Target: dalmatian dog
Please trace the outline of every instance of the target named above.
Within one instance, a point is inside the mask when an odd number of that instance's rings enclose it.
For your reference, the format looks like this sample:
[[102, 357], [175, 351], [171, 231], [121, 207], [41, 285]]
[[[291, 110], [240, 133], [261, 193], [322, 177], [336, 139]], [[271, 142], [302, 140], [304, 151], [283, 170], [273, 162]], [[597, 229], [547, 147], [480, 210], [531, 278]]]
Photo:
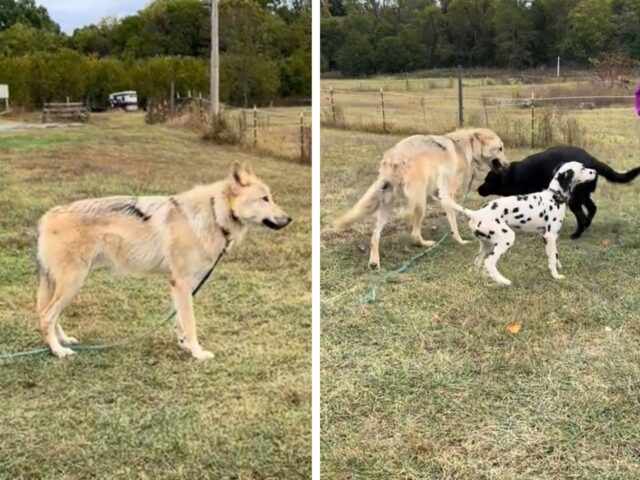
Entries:
[[557, 272], [561, 266], [555, 244], [565, 216], [566, 205], [571, 196], [572, 189], [582, 183], [594, 181], [597, 175], [596, 171], [578, 162], [573, 161], [561, 165], [556, 172], [548, 188], [537, 193], [504, 197], [488, 203], [479, 210], [469, 210], [457, 204], [443, 187], [439, 189], [439, 197], [443, 206], [453, 208], [469, 218], [469, 226], [479, 241], [480, 246], [479, 253], [474, 262], [477, 267], [484, 265], [489, 276], [500, 284], [510, 285], [511, 281], [501, 275], [496, 266], [499, 259], [513, 244], [515, 239], [515, 230], [541, 234], [545, 243], [549, 269], [553, 278], [558, 279], [565, 277]]

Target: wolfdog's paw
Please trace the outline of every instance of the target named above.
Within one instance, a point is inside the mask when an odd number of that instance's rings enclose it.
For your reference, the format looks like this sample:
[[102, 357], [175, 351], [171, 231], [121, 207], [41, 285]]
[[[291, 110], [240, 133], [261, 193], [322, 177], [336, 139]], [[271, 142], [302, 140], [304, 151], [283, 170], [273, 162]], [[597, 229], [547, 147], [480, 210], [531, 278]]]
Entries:
[[436, 242], [432, 240], [416, 239], [414, 239], [414, 245], [418, 246], [419, 247], [430, 247], [434, 246]]
[[69, 348], [61, 347], [62, 348], [56, 350], [52, 350], [53, 355], [57, 357], [58, 358], [63, 358], [69, 356], [75, 355], [77, 353], [76, 352]]
[[71, 345], [79, 343], [78, 339], [77, 339], [74, 337], [67, 337], [69, 336], [65, 337], [60, 339], [61, 343], [67, 345]]
[[205, 360], [210, 359], [214, 357], [213, 353], [210, 352], [205, 350], [199, 350], [197, 351], [192, 351], [192, 355], [194, 359], [201, 360]]
[[553, 275], [552, 273], [553, 278], [560, 280], [565, 278], [565, 276], [561, 274], [557, 274]]

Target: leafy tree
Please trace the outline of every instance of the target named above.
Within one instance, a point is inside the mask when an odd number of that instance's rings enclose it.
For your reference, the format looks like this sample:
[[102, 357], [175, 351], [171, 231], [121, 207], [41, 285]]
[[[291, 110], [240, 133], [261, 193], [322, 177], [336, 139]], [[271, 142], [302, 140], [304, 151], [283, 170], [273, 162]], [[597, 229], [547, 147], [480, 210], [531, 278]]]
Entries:
[[117, 27], [118, 21], [115, 19], [110, 19], [106, 18], [99, 22], [98, 25], [91, 25], [77, 29], [74, 32], [71, 39], [71, 43], [76, 50], [86, 54], [95, 54], [101, 57], [109, 55], [113, 52], [114, 47], [113, 30]]
[[[71, 38], [59, 33], [59, 28], [49, 17], [45, 8], [36, 6], [35, 0], [0, 0], [0, 68], [0, 78], [12, 84], [12, 95], [16, 104], [38, 105], [45, 101], [86, 98], [93, 103], [102, 103], [109, 92], [124, 89], [136, 89], [142, 101], [152, 96], [167, 96], [171, 82], [175, 82], [176, 90], [207, 92], [209, 82], [210, 14], [202, 0], [154, 0], [136, 14], [121, 19], [105, 18], [95, 24], [76, 29]], [[309, 96], [311, 91], [311, 0], [220, 0], [221, 89], [223, 101], [247, 105], [272, 101], [281, 96]]]
[[533, 62], [532, 47], [535, 36], [529, 10], [524, 0], [497, 0], [495, 7], [494, 23], [496, 50], [496, 62], [509, 67], [521, 68], [530, 66]]
[[336, 63], [339, 70], [346, 75], [350, 76], [365, 75], [370, 74], [375, 72], [375, 52], [371, 44], [365, 36], [361, 34], [352, 34], [337, 54]]
[[611, 0], [580, 0], [568, 15], [569, 25], [568, 35], [563, 46], [563, 51], [576, 60], [583, 63], [600, 52], [605, 51], [609, 44], [612, 31]]
[[8, 56], [17, 56], [39, 51], [52, 52], [61, 49], [64, 45], [66, 39], [56, 33], [46, 30], [39, 30], [21, 23], [15, 23], [10, 27], [0, 32], [0, 54]]
[[617, 52], [640, 60], [640, 0], [341, 0], [337, 2], [322, 0], [321, 49], [323, 71], [339, 69], [345, 75], [365, 75], [377, 72], [406, 71], [419, 68], [451, 67], [456, 65], [524, 68], [550, 64], [555, 65], [556, 56], [560, 54], [565, 62], [586, 66], [588, 59], [602, 52]]
[[222, 100], [228, 103], [242, 105], [248, 108], [252, 102], [258, 103], [273, 99], [277, 94], [280, 84], [278, 67], [276, 62], [265, 56], [228, 53], [221, 56], [221, 86], [220, 95]]
[[405, 43], [411, 46], [411, 51], [414, 55], [420, 57], [415, 60], [416, 64], [429, 68], [433, 68], [447, 62], [450, 54], [446, 41], [444, 37], [445, 18], [440, 8], [435, 5], [431, 5], [415, 12], [411, 19], [409, 26], [405, 31]]
[[346, 33], [339, 19], [330, 16], [321, 18], [321, 37], [320, 48], [323, 61], [326, 62], [326, 68], [331, 70], [337, 68], [336, 61], [336, 55], [343, 45], [346, 37]]
[[533, 0], [531, 7], [531, 16], [535, 37], [532, 49], [533, 58], [535, 64], [542, 64], [555, 62], [557, 56], [563, 52], [563, 44], [569, 30], [569, 22], [568, 17], [570, 12], [575, 6], [578, 0]]
[[328, 5], [328, 10], [331, 16], [337, 17], [346, 15], [346, 9], [342, 0], [327, 0], [326, 2]]
[[452, 46], [452, 57], [455, 62], [467, 66], [495, 63], [493, 53], [495, 48], [494, 44], [493, 13], [492, 2], [488, 0], [452, 0], [448, 8], [447, 21], [448, 36]]
[[48, 12], [45, 7], [36, 5], [35, 0], [0, 0], [0, 31], [4, 30], [18, 23], [40, 30], [46, 30], [51, 32], [60, 33], [60, 26], [50, 18]]
[[408, 50], [401, 37], [395, 36], [382, 38], [378, 43], [373, 58], [378, 71], [386, 73], [398, 73], [411, 69], [411, 58]]
[[626, 55], [640, 59], [640, 2], [636, 0], [612, 0], [612, 22], [615, 27], [612, 32], [613, 36], [612, 43], [615, 50]]

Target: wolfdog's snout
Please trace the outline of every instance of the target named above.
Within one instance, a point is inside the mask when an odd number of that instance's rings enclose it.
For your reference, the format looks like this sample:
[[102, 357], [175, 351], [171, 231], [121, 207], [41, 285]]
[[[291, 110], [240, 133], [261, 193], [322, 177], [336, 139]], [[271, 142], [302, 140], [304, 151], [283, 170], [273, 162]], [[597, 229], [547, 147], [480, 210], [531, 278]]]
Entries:
[[264, 219], [262, 223], [267, 227], [275, 230], [279, 230], [287, 226], [292, 220], [292, 218], [288, 216], [278, 217], [272, 220], [270, 219]]

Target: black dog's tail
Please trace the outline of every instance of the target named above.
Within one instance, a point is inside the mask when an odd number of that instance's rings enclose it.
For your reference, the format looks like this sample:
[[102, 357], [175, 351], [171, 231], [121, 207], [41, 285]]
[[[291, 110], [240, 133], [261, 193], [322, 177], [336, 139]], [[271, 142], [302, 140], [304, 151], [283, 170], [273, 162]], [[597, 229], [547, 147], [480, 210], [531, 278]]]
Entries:
[[622, 173], [617, 172], [607, 165], [598, 161], [594, 168], [600, 176], [601, 175], [611, 182], [620, 183], [627, 183], [631, 181], [640, 174], [640, 167], [637, 167], [626, 172]]

